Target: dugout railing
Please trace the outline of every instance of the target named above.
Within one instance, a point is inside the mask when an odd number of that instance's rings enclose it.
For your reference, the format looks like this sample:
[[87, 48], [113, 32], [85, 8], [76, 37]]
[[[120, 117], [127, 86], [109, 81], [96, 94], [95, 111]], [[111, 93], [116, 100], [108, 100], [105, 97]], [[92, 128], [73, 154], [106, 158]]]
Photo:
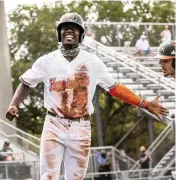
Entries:
[[[108, 176], [110, 176], [111, 180], [174, 180], [173, 175], [175, 171], [175, 168], [158, 168], [158, 169], [154, 171], [153, 169], [144, 170], [140, 169], [136, 170], [122, 170], [106, 172], [87, 172], [85, 177], [84, 180], [99, 180]], [[0, 179], [7, 180], [35, 180], [39, 179], [39, 170], [38, 172], [39, 166], [39, 161], [33, 161], [23, 162], [19, 161], [21, 162], [0, 162]], [[62, 173], [58, 180], [64, 180], [64, 176]], [[165, 174], [161, 174], [161, 172], [165, 172]]]
[[[8, 123], [2, 120], [0, 120], [0, 135], [2, 140], [2, 136], [3, 137], [7, 139], [12, 143], [10, 144], [17, 147], [15, 148], [20, 150], [21, 154], [23, 154], [23, 159], [20, 160], [21, 164], [24, 160], [25, 163], [31, 162], [33, 160], [37, 160], [38, 162], [39, 156], [39, 149], [40, 139], [27, 133]], [[132, 168], [136, 162], [136, 161], [131, 158], [114, 147], [112, 146], [104, 146], [102, 147], [91, 147], [90, 152], [88, 168], [88, 172], [93, 173], [97, 173], [99, 170], [97, 161], [96, 156], [96, 152], [104, 150], [112, 161], [112, 166], [111, 166], [113, 170], [128, 169]], [[8, 133], [4, 132], [3, 129], [5, 126], [5, 129], [11, 129], [11, 134], [9, 130]], [[63, 169], [62, 167], [61, 174], [65, 173], [64, 172]], [[12, 164], [17, 163], [16, 159]], [[1, 162], [1, 164], [6, 163], [8, 162]]]
[[[87, 172], [87, 174], [98, 174], [99, 172], [99, 165], [97, 159], [97, 153], [100, 152], [101, 154], [102, 150], [106, 152], [107, 158], [109, 162], [110, 166], [110, 171], [130, 170], [129, 169], [137, 162], [132, 159], [118, 150], [111, 146], [106, 146], [102, 147], [91, 147], [89, 157], [89, 162]], [[37, 179], [39, 170], [39, 160], [34, 161], [26, 160], [28, 161], [22, 160], [14, 160], [12, 161], [0, 161], [0, 179], [3, 178], [12, 178], [15, 180], [22, 180], [19, 178], [26, 179], [28, 178]], [[64, 174], [64, 172], [63, 163], [61, 168], [61, 172], [60, 174], [62, 178]]]
[[[153, 172], [157, 171], [159, 168], [164, 168], [162, 167], [166, 168], [175, 166], [176, 158], [175, 160], [176, 156], [175, 158], [175, 151], [176, 149], [175, 144], [164, 156], [158, 163], [155, 167], [154, 166]], [[158, 176], [162, 176], [165, 172], [164, 171], [160, 171], [158, 174]]]
[[[167, 126], [160, 134], [150, 146], [150, 147], [146, 150], [151, 152], [153, 161], [151, 165], [151, 167], [156, 169], [160, 168], [164, 168], [164, 167], [160, 165], [163, 164], [164, 166], [163, 162], [166, 162], [165, 155], [167, 155], [167, 153], [166, 152], [168, 151], [168, 154], [171, 151], [175, 151], [174, 147], [174, 134], [172, 126], [172, 122], [169, 126], [168, 124]], [[172, 166], [173, 159], [173, 155], [171, 152], [170, 156], [171, 157], [167, 156], [167, 162], [168, 164], [165, 164], [167, 168], [169, 164], [170, 162]], [[130, 169], [132, 170], [136, 169], [140, 167], [139, 161], [135, 162], [137, 163]], [[166, 149], [164, 150], [163, 151], [163, 154], [160, 150], [160, 148], [164, 146], [164, 144]], [[159, 152], [159, 150], [161, 154], [159, 157], [157, 152]], [[165, 153], [164, 151], [166, 151]]]
[[26, 160], [25, 157], [25, 152], [23, 151], [21, 152], [17, 151], [3, 152], [0, 151], [0, 161], [6, 160], [5, 159], [5, 157], [10, 160], [19, 161], [25, 161]]
[[30, 134], [25, 132], [26, 131], [21, 130], [15, 126], [5, 121], [0, 119], [0, 136], [3, 141], [8, 140], [11, 142], [11, 146], [14, 146], [17, 151], [25, 152], [24, 158], [26, 159], [24, 160], [29, 160], [34, 159], [32, 160], [38, 159], [39, 155], [39, 151], [40, 139]]
[[[174, 131], [172, 127], [172, 123], [171, 123], [167, 125], [167, 126], [159, 135], [149, 147], [149, 148], [146, 150], [151, 152], [153, 161], [152, 160], [151, 168], [155, 167], [156, 168], [166, 168], [172, 166], [175, 160], [175, 146], [172, 144], [176, 143], [174, 141]], [[142, 116], [128, 132], [116, 143], [115, 147], [118, 148], [121, 143], [125, 143], [125, 140], [129, 135], [143, 119], [144, 116]], [[137, 161], [133, 167], [130, 169], [132, 170], [140, 167], [139, 161]], [[160, 153], [162, 147], [166, 147]]]

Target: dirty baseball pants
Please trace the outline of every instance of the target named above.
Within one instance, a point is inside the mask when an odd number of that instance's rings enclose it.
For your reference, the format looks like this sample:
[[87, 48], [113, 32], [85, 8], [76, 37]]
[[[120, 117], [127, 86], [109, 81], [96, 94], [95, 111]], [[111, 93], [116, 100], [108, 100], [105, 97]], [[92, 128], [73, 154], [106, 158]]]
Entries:
[[40, 153], [40, 180], [58, 180], [59, 178], [62, 160], [64, 163], [65, 180], [82, 180], [85, 176], [88, 164], [89, 155], [89, 151], [91, 139], [91, 128], [89, 120], [81, 120], [77, 121], [65, 119], [58, 117], [59, 116], [53, 117], [47, 114], [45, 121], [43, 129], [41, 138]]

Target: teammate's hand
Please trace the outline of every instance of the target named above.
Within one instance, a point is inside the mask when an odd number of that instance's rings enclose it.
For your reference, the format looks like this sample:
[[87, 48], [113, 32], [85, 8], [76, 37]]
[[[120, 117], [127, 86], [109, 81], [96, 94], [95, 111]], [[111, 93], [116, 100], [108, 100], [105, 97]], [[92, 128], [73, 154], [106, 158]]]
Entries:
[[18, 108], [14, 105], [12, 106], [10, 106], [6, 113], [6, 118], [11, 121], [15, 118], [19, 117], [19, 113]]
[[158, 103], [158, 100], [160, 96], [155, 97], [151, 102], [150, 101], [147, 107], [147, 110], [157, 116], [159, 119], [159, 120], [163, 121], [162, 120], [160, 115], [167, 116], [168, 112], [169, 113], [167, 109], [168, 108], [165, 108]]

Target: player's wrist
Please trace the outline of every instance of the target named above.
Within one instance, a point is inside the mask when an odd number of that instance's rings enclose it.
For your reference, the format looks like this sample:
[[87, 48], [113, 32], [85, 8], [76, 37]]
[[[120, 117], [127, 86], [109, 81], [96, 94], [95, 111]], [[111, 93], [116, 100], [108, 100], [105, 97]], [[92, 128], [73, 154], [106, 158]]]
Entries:
[[138, 106], [138, 107], [146, 109], [148, 108], [149, 102], [141, 98], [140, 102]]

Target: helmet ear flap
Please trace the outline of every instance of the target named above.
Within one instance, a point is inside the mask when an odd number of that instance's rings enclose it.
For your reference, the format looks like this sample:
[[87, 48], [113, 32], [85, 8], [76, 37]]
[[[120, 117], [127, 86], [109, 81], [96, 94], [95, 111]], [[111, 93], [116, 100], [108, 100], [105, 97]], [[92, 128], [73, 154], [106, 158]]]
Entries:
[[83, 43], [82, 42], [85, 36], [85, 33], [81, 33], [83, 34], [80, 34], [79, 43]]
[[56, 34], [58, 42], [61, 42], [61, 33], [57, 25], [56, 30]]
[[58, 42], [59, 40], [58, 30], [56, 28], [56, 35]]
[[172, 66], [174, 69], [175, 71], [175, 57], [172, 62]]

